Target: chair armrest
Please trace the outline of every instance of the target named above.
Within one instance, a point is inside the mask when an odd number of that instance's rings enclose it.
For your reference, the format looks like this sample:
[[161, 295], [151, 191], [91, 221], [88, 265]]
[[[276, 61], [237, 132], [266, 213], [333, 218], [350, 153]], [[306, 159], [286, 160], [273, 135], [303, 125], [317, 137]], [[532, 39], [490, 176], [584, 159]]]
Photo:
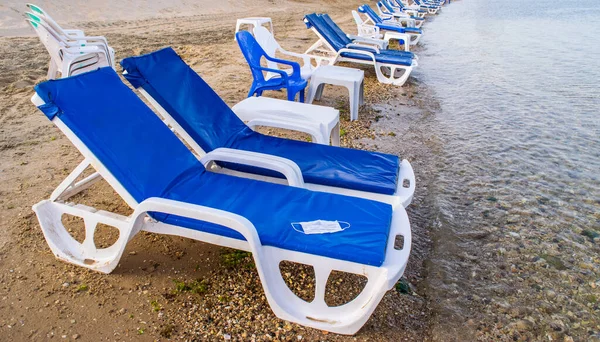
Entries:
[[284, 79], [287, 83], [289, 76], [286, 72], [282, 70], [269, 68], [260, 66], [251, 66], [252, 68], [268, 72], [276, 73], [280, 75], [281, 75], [282, 79]]
[[81, 37], [85, 36], [85, 34], [83, 30], [75, 29], [63, 29], [64, 32], [70, 37]]
[[304, 188], [303, 176], [299, 167], [296, 163], [288, 159], [271, 155], [248, 151], [225, 148], [218, 148], [210, 152], [199, 160], [206, 168], [210, 162], [219, 161], [247, 165], [272, 170], [283, 174], [288, 181], [290, 186]]
[[297, 76], [300, 77], [301, 73], [300, 69], [300, 65], [296, 62], [280, 59], [274, 57], [268, 56], [270, 55], [265, 54], [265, 58], [270, 61], [280, 64], [283, 64], [292, 66], [293, 74], [299, 75]]

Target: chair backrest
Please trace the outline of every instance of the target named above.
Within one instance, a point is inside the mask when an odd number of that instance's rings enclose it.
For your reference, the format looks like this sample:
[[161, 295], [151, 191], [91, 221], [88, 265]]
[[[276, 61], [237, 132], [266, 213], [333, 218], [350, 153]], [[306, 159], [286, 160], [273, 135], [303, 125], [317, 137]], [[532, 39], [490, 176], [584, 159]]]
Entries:
[[68, 35], [60, 25], [55, 21], [52, 18], [49, 14], [40, 7], [36, 5], [30, 4], [26, 4], [27, 7], [33, 12], [40, 16], [46, 21], [48, 26], [50, 27], [60, 35], [65, 37], [67, 39]]
[[62, 49], [63, 47], [55, 36], [48, 29], [42, 22], [27, 18], [26, 20], [31, 26], [34, 30], [38, 36], [40, 40], [48, 52], [52, 60], [57, 66], [61, 67], [62, 57]]
[[383, 22], [383, 20], [374, 11], [368, 4], [364, 4], [364, 5], [358, 7], [358, 11], [368, 16], [375, 24], [379, 24]]
[[134, 57], [128, 57], [121, 61], [121, 65], [128, 72], [123, 76], [136, 88], [141, 87], [163, 107], [206, 153], [220, 147], [229, 147], [229, 143], [239, 137], [249, 136], [255, 133], [243, 123], [229, 107], [200, 76], [183, 61], [174, 50], [169, 47], [145, 55]]
[[263, 49], [252, 34], [248, 31], [243, 30], [236, 33], [236, 39], [239, 46], [250, 68], [253, 77], [255, 81], [261, 82], [265, 82], [265, 77], [262, 70], [259, 69], [261, 65], [261, 61], [267, 53]]
[[314, 28], [327, 42], [335, 51], [345, 48], [346, 44], [340, 38], [322, 19], [314, 13], [312, 14], [305, 15], [304, 20], [308, 28]]
[[110, 174], [101, 174], [109, 179], [114, 177], [126, 191], [118, 193], [124, 197], [132, 197], [138, 203], [150, 197], [160, 197], [172, 187], [189, 178], [201, 176], [205, 170], [203, 166], [189, 150], [149, 108], [121, 80], [112, 68], [104, 67], [94, 71], [71, 77], [44, 82], [36, 86], [35, 91], [46, 103], [38, 108], [51, 120], [60, 120], [76, 136], [76, 140], [67, 135], [84, 156], [96, 158]]
[[338, 36], [341, 42], [345, 45], [352, 43], [352, 41], [347, 35], [333, 20], [328, 14], [324, 13], [324, 14], [317, 15], [322, 19], [325, 24], [329, 26], [334, 33]]
[[[275, 57], [277, 50], [281, 48], [277, 41], [275, 39], [273, 35], [268, 29], [263, 26], [256, 26], [253, 30], [254, 37], [259, 44], [261, 48], [265, 51], [265, 53], [272, 57]], [[267, 66], [272, 69], [279, 69], [278, 64], [274, 62], [267, 60]]]

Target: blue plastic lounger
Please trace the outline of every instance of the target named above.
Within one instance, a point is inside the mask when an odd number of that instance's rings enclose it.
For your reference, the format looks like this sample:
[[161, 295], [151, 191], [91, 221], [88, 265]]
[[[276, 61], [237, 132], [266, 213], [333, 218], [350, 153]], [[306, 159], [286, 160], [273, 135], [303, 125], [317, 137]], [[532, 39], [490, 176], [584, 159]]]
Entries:
[[[240, 31], [236, 33], [236, 39], [241, 50], [250, 68], [253, 77], [253, 81], [248, 96], [249, 97], [254, 95], [261, 96], [265, 90], [279, 90], [286, 87], [288, 101], [294, 101], [298, 92], [300, 102], [304, 102], [305, 90], [308, 83], [307, 80], [302, 78], [300, 65], [296, 62], [279, 59], [268, 55], [249, 31]], [[280, 64], [288, 65], [292, 67], [292, 72], [289, 74], [282, 70], [261, 66], [261, 61], [263, 58], [267, 61]], [[264, 73], [271, 73], [278, 74], [278, 76], [267, 78]]]
[[378, 27], [382, 30], [389, 31], [389, 33], [407, 34], [411, 37], [409, 44], [412, 45], [416, 45], [421, 38], [422, 32], [419, 28], [404, 27], [390, 18], [382, 18], [367, 4], [358, 7], [358, 12], [365, 14], [368, 20], [367, 21]]
[[322, 53], [331, 56], [328, 64], [333, 65], [339, 62], [350, 62], [374, 66], [377, 78], [380, 83], [402, 86], [406, 81], [410, 75], [412, 69], [418, 65], [416, 56], [410, 52], [391, 50], [381, 50], [373, 46], [357, 45], [348, 47], [345, 41], [339, 36], [319, 17], [315, 14], [309, 14], [304, 17], [304, 21], [307, 27], [313, 31], [320, 39], [305, 52], [306, 54], [317, 53]]
[[[412, 19], [414, 23], [413, 27], [421, 28], [425, 21], [423, 12], [421, 17], [419, 14], [412, 11], [409, 13], [397, 6], [394, 6], [391, 2], [391, 0], [383, 0], [376, 3], [379, 14], [381, 18], [392, 18], [401, 23], [406, 22], [406, 18]], [[405, 24], [406, 27], [410, 25]]]
[[[355, 41], [364, 44], [369, 44], [373, 41], [379, 42], [383, 42], [385, 47], [380, 47], [379, 50], [399, 51], [397, 50], [388, 48], [389, 44], [389, 41], [378, 39], [374, 39], [375, 36], [368, 37], [353, 36], [346, 34], [333, 20], [328, 14], [317, 14], [317, 17], [321, 19], [322, 23], [328, 26], [331, 31], [338, 36], [341, 41], [345, 43], [347, 47], [356, 48], [358, 49], [365, 48], [361, 45], [354, 45]], [[402, 52], [391, 52], [396, 54], [399, 56], [403, 56], [418, 59], [418, 57], [413, 53], [409, 51], [409, 45], [403, 43], [409, 39], [405, 39], [400, 42], [400, 45], [404, 45], [406, 51]], [[318, 31], [326, 31], [327, 29], [325, 26]], [[316, 24], [318, 26], [322, 24], [318, 21]]]
[[412, 27], [421, 28], [421, 27], [425, 19], [418, 17], [414, 17], [406, 13], [399, 9], [395, 9], [388, 4], [386, 0], [376, 2], [376, 7], [379, 13], [380, 18], [384, 20], [388, 20], [391, 22], [397, 23], [405, 27]]
[[[246, 151], [262, 153], [284, 159], [291, 165], [301, 171], [306, 187], [312, 190], [344, 194], [372, 199], [396, 205], [409, 205], [414, 193], [414, 175], [409, 162], [404, 160], [400, 163], [398, 156], [286, 139], [261, 134], [252, 130], [239, 119], [227, 105], [196, 72], [189, 67], [170, 47], [142, 56], [125, 58], [121, 63], [125, 71], [125, 78], [149, 100], [165, 120], [187, 143], [200, 156], [221, 151], [229, 151], [233, 154]], [[231, 172], [248, 177], [270, 177], [269, 180], [277, 180], [280, 174], [268, 170], [230, 163], [222, 164], [224, 172]], [[409, 187], [404, 187], [405, 182], [409, 182]]]
[[[59, 259], [100, 272], [109, 273], [117, 266], [128, 241], [141, 230], [162, 234], [176, 235], [252, 252], [266, 297], [274, 313], [280, 318], [318, 329], [344, 334], [354, 334], [367, 320], [383, 296], [403, 274], [410, 253], [411, 239], [410, 225], [404, 208], [366, 199], [311, 191], [304, 188], [301, 174], [273, 158], [264, 159], [256, 152], [242, 162], [279, 171], [289, 169], [288, 185], [269, 183], [210, 172], [202, 164], [210, 158], [199, 160], [139, 98], [125, 85], [112, 68], [106, 67], [68, 78], [41, 83], [35, 87], [34, 103], [69, 139], [86, 158], [59, 186], [48, 200], [44, 200], [33, 206], [45, 237], [52, 251]], [[134, 211], [129, 217], [67, 202], [70, 196], [81, 191], [100, 178], [104, 178]], [[368, 277], [366, 288], [355, 299], [342, 306], [330, 307], [325, 304], [324, 296], [327, 280], [332, 269]], [[315, 299], [309, 303], [295, 296], [281, 277], [279, 263], [284, 260], [313, 266], [316, 278]], [[119, 238], [111, 247], [101, 248], [94, 243], [94, 233], [98, 223], [118, 228]], [[85, 224], [85, 240], [80, 244], [69, 233], [61, 221], [63, 214], [82, 218]], [[89, 165], [98, 171], [80, 182], [74, 182]], [[403, 247], [394, 247], [399, 235], [404, 238]], [[242, 161], [238, 159], [224, 158], [228, 161]]]
[[384, 3], [388, 5], [386, 6], [394, 11], [400, 11], [404, 13], [406, 13], [410, 15], [414, 18], [420, 18], [424, 19], [425, 15], [428, 13], [426, 10], [422, 10], [418, 8], [409, 8], [404, 5], [401, 0], [384, 0]]

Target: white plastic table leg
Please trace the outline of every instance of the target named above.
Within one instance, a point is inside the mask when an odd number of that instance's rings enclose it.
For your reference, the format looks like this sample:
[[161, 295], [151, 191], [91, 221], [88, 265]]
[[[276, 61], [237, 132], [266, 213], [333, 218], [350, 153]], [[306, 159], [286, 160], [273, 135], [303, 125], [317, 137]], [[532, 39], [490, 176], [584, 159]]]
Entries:
[[339, 120], [336, 125], [333, 129], [331, 133], [331, 145], [334, 146], [340, 146], [340, 127]]

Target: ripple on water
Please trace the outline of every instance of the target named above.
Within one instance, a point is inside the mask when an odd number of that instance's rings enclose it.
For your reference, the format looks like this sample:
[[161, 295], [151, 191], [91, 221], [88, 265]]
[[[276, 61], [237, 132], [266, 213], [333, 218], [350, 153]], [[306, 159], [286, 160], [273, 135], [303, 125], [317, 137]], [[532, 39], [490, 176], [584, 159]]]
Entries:
[[435, 196], [440, 215], [435, 248], [431, 262], [429, 294], [438, 307], [439, 327], [433, 336], [441, 337], [445, 328], [450, 336], [462, 328], [456, 322], [474, 319], [473, 331], [484, 339], [495, 336], [505, 338], [537, 337], [559, 339], [571, 336], [585, 338], [600, 331], [600, 282], [600, 241], [593, 238], [594, 231], [600, 233], [600, 81], [600, 52], [595, 35], [600, 31], [600, 2], [586, 0], [565, 4], [536, 0], [524, 2], [508, 1], [464, 0], [447, 6], [442, 13], [428, 24], [423, 42], [426, 47], [421, 53], [419, 79], [434, 91], [440, 106], [433, 121], [424, 124], [442, 141], [443, 152], [435, 166], [437, 170]]

